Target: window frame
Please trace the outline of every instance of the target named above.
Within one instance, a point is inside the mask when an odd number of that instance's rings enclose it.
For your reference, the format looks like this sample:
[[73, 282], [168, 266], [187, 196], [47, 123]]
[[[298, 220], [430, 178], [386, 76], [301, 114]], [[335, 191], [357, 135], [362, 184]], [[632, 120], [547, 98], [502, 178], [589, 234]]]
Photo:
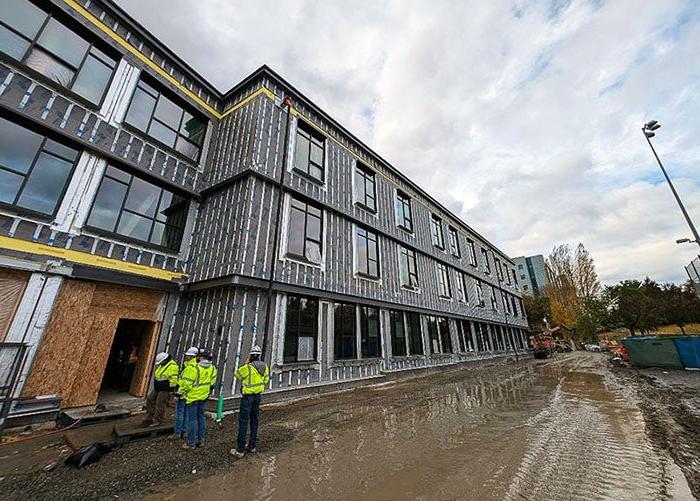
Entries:
[[[313, 182], [319, 184], [324, 185], [326, 181], [327, 147], [327, 137], [316, 129], [315, 127], [305, 120], [297, 118], [294, 142], [294, 151], [292, 157], [292, 171]], [[312, 163], [321, 171], [321, 177], [318, 178], [309, 172], [311, 163], [311, 146], [309, 149], [306, 166], [306, 171], [300, 168], [296, 164], [296, 160], [298, 144], [298, 138], [300, 132], [308, 136], [307, 140], [310, 145], [314, 141], [321, 144], [323, 163], [320, 167], [316, 162]]]
[[467, 281], [466, 274], [460, 270], [456, 270], [457, 278], [456, 284], [457, 294], [457, 300], [462, 303], [469, 304], [469, 300], [467, 288]]
[[444, 234], [442, 226], [442, 219], [438, 216], [434, 214], [431, 214], [431, 239], [433, 246], [440, 249], [444, 251], [445, 247]]
[[[106, 235], [119, 240], [140, 246], [160, 250], [169, 254], [179, 254], [182, 248], [187, 227], [191, 199], [174, 191], [164, 187], [154, 181], [127, 171], [108, 163], [102, 176], [84, 223], [84, 228], [97, 234]], [[167, 226], [172, 226], [178, 228], [174, 225], [168, 225], [164, 222], [157, 219], [158, 212], [163, 195], [166, 191], [174, 195], [181, 196], [186, 205], [184, 222], [177, 249], [153, 243], [150, 240], [157, 222]], [[113, 231], [91, 225], [89, 222], [93, 212], [97, 198], [106, 178], [127, 186], [127, 188], [120, 205], [119, 214], [116, 220]], [[158, 201], [156, 205], [156, 214], [152, 217], [138, 213], [131, 209], [125, 209], [134, 178], [137, 178], [159, 189]], [[125, 211], [131, 214], [150, 220], [149, 240], [143, 240], [122, 234], [116, 231], [122, 219], [122, 215]], [[107, 172], [109, 166], [131, 177], [128, 183], [110, 176]]]
[[478, 267], [477, 255], [476, 252], [475, 247], [475, 243], [472, 239], [467, 239], [467, 245], [469, 252], [469, 264], [474, 267]]
[[[310, 363], [317, 362], [319, 352], [318, 348], [320, 303], [319, 298], [293, 294], [287, 296], [284, 325], [285, 326], [282, 355], [283, 364], [306, 363]], [[287, 355], [288, 341], [290, 332], [289, 327], [289, 307], [291, 298], [308, 301], [315, 302], [316, 310], [316, 316], [314, 324], [314, 336], [299, 336], [299, 330], [303, 313], [301, 308], [297, 311], [296, 326], [296, 332], [294, 336], [296, 349], [295, 349], [294, 360], [287, 360], [288, 354]], [[299, 356], [298, 343], [299, 337], [312, 337], [314, 341], [313, 357], [309, 360], [299, 360]]]
[[[359, 358], [363, 360], [379, 359], [383, 357], [380, 311], [381, 311], [378, 307], [366, 305], [358, 305], [355, 310], [359, 316], [358, 327], [359, 333], [360, 347]], [[369, 309], [374, 310], [377, 330], [377, 354], [369, 355], [369, 343], [370, 339], [369, 332], [369, 326], [370, 316], [366, 313]], [[365, 344], [367, 353], [365, 355]]]
[[451, 255], [461, 260], [461, 250], [459, 242], [459, 235], [458, 230], [450, 225], [448, 225], [448, 238], [450, 250]]
[[[376, 232], [362, 225], [354, 224], [354, 255], [355, 261], [354, 265], [355, 275], [364, 278], [375, 280], [380, 280], [381, 276], [380, 256], [379, 233]], [[360, 247], [360, 243], [359, 239], [364, 239], [367, 248], [366, 269], [360, 269], [360, 256], [359, 251]], [[369, 249], [372, 242], [374, 246], [376, 255], [376, 275], [370, 274], [369, 267], [371, 262]], [[359, 233], [364, 232], [364, 236]]]
[[[358, 360], [357, 334], [358, 327], [357, 322], [357, 317], [358, 313], [356, 305], [352, 303], [338, 302], [333, 303], [333, 320], [334, 324], [333, 339], [333, 361], [339, 361]], [[349, 319], [352, 323], [352, 356], [339, 356], [339, 348], [342, 349], [343, 345], [342, 340], [351, 337], [347, 335], [338, 328], [338, 319], [337, 315], [338, 309], [343, 307], [352, 308], [352, 315], [343, 314], [343, 318], [341, 318], [341, 323], [343, 323]]]
[[[447, 354], [454, 353], [454, 347], [452, 343], [451, 335], [451, 331], [448, 318], [443, 316], [438, 316], [437, 319], [438, 334], [440, 339], [441, 354]], [[443, 330], [443, 326], [447, 330], [445, 331]], [[449, 346], [444, 346], [447, 344]]]
[[[302, 262], [312, 266], [322, 267], [324, 259], [325, 215], [324, 209], [311, 202], [304, 198], [298, 198], [293, 195], [289, 195], [289, 207], [287, 217], [285, 222], [286, 228], [284, 251], [284, 258]], [[293, 209], [302, 210], [292, 204], [296, 201], [305, 205], [304, 215], [304, 246], [303, 244], [304, 255], [299, 255], [289, 250], [289, 240], [291, 233], [290, 223]], [[308, 238], [307, 233], [309, 214], [308, 209], [309, 205], [320, 212], [320, 219], [319, 223], [320, 233], [318, 241]], [[318, 243], [320, 258], [318, 263], [311, 260], [306, 256], [306, 247], [307, 241]], [[317, 217], [314, 214], [310, 217]]]
[[[389, 312], [390, 337], [391, 341], [391, 352], [392, 358], [397, 357], [403, 357], [408, 356], [408, 339], [405, 319], [404, 316], [404, 312], [399, 310], [390, 309]], [[402, 336], [397, 336], [396, 332], [397, 320], [400, 321]], [[401, 348], [401, 353], [397, 353], [397, 347]]]
[[[421, 318], [420, 314], [416, 312], [404, 312], [405, 317], [404, 317], [407, 336], [408, 348], [408, 356], [425, 356], [425, 350]], [[414, 351], [414, 347], [419, 347], [419, 349]]]
[[439, 297], [443, 299], [452, 299], [452, 290], [450, 282], [449, 273], [449, 268], [443, 263], [438, 262], [437, 265], [438, 289]]
[[[28, 123], [21, 119], [16, 121], [11, 120], [5, 113], [0, 113], [0, 119], [7, 121], [14, 125], [30, 132], [42, 138], [25, 174], [4, 166], [0, 166], [0, 171], [5, 171], [23, 178], [20, 186], [14, 198], [14, 203], [0, 202], [0, 206], [12, 212], [33, 217], [43, 221], [50, 221], [54, 220], [60, 208], [82, 155], [83, 150], [75, 147], [68, 141], [66, 141], [62, 138], [56, 139], [50, 134], [45, 134], [32, 127], [28, 126], [33, 124]], [[49, 140], [76, 151], [75, 159], [71, 160], [53, 152], [47, 151], [45, 153], [71, 164], [71, 167], [63, 187], [52, 212], [46, 213], [16, 205], [34, 170]]]
[[479, 279], [475, 279], [475, 287], [477, 295], [477, 307], [482, 308], [486, 307], [485, 306], [485, 302], [483, 288], [483, 284], [481, 280]]
[[[411, 198], [404, 192], [398, 189], [397, 188], [394, 200], [394, 210], [396, 221], [396, 226], [406, 232], [412, 235], [414, 234], [414, 224], [412, 211]], [[406, 216], [406, 212], [408, 212], [408, 219]], [[400, 214], [399, 211], [399, 206], [400, 208]]]
[[[420, 285], [417, 267], [417, 259], [415, 251], [399, 244], [398, 247], [399, 271], [399, 281], [402, 288], [412, 291], [416, 291], [419, 289]], [[406, 274], [409, 280], [409, 284], [403, 283], [403, 273], [404, 267], [405, 265]], [[411, 258], [413, 265], [414, 271], [411, 273]], [[411, 279], [415, 280], [415, 285], [411, 284]]]
[[490, 275], [491, 273], [491, 268], [490, 263], [488, 257], [488, 250], [482, 247], [481, 250], [482, 256], [484, 259], [485, 268], [484, 269], [485, 274]]
[[[378, 202], [377, 198], [376, 173], [366, 165], [358, 161], [357, 160], [353, 174], [353, 195], [355, 199], [354, 204], [373, 214], [377, 214], [378, 210], [377, 206]], [[358, 198], [358, 182], [362, 182], [362, 196]], [[367, 191], [367, 186], [370, 181], [372, 186], [371, 197]], [[368, 198], [372, 200], [373, 207], [367, 203]]]
[[[202, 159], [202, 155], [209, 126], [209, 119], [193, 107], [185, 103], [178, 97], [163, 87], [161, 83], [153, 80], [148, 76], [142, 73], [139, 78], [137, 84], [132, 93], [122, 121], [122, 126], [129, 131], [155, 144], [188, 163], [198, 164]], [[150, 112], [145, 131], [135, 125], [128, 121], [129, 112], [139, 89], [156, 100]], [[161, 96], [166, 98], [182, 110], [177, 131], [173, 129], [155, 116]], [[201, 144], [197, 144], [180, 133], [186, 113], [203, 122], [204, 126], [204, 132]], [[175, 133], [175, 142], [172, 147], [148, 133], [154, 120], [159, 124]], [[176, 149], [177, 143], [180, 138], [198, 147], [197, 159], [194, 159]], [[146, 89], [138, 85], [142, 82], [159, 94], [155, 97]]]
[[[72, 99], [94, 111], [101, 109], [115, 76], [117, 68], [122, 57], [115, 55], [115, 51], [107, 44], [100, 40], [93, 42], [94, 37], [90, 32], [85, 36], [86, 30], [61, 12], [56, 13], [53, 8], [48, 10], [32, 1], [26, 1], [46, 14], [46, 15], [32, 40], [12, 26], [0, 20], [0, 26], [4, 27], [20, 38], [30, 43], [20, 59], [16, 59], [3, 51], [3, 56], [22, 65], [23, 69], [42, 82], [52, 87], [58, 87]], [[76, 82], [85, 63], [91, 55], [103, 64], [108, 65], [99, 57], [91, 52], [93, 47], [109, 57], [114, 57], [114, 64], [109, 78], [98, 102], [93, 102], [74, 91], [72, 87]], [[39, 44], [39, 39], [50, 23], [52, 18], [62, 26], [83, 40], [88, 46], [81, 60], [80, 64], [76, 67], [57, 54]], [[65, 86], [37, 70], [27, 65], [27, 59], [36, 47], [64, 66], [74, 72], [69, 84]]]

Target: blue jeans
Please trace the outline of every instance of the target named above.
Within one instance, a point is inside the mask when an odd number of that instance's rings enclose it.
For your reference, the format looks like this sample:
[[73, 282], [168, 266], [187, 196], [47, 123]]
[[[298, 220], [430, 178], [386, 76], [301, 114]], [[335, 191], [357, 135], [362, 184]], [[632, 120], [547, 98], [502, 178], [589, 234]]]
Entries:
[[204, 444], [206, 429], [205, 415], [204, 414], [206, 400], [194, 402], [186, 405], [186, 416], [188, 424], [187, 431], [187, 437], [188, 445], [191, 447], [198, 445]]
[[186, 431], [185, 429], [186, 425], [186, 419], [185, 415], [186, 405], [185, 401], [182, 399], [178, 399], [176, 404], [175, 421], [175, 427], [174, 434], [181, 438]]
[[242, 452], [246, 449], [246, 437], [249, 423], [250, 425], [250, 436], [248, 442], [248, 447], [252, 449], [256, 448], [257, 434], [259, 419], [259, 410], [262, 394], [254, 394], [252, 395], [243, 395], [240, 401], [239, 414], [239, 427], [237, 441], [237, 451]]

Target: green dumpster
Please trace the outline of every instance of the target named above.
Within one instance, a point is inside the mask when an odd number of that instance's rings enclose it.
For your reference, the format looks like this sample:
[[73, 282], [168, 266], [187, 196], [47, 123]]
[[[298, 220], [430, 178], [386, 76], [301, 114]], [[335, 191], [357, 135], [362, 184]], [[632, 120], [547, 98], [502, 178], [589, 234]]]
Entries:
[[673, 339], [679, 336], [640, 336], [624, 338], [622, 342], [628, 353], [630, 363], [635, 366], [640, 367], [646, 367], [683, 368], [675, 345]]

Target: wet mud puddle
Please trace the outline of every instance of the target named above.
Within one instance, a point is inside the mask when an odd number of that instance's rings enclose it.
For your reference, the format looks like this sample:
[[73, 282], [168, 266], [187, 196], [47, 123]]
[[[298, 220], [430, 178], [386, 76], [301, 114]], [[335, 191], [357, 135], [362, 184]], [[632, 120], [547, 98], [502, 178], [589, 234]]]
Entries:
[[643, 417], [624, 390], [609, 381], [598, 357], [574, 354], [543, 362], [495, 368], [491, 371], [458, 370], [388, 386], [334, 395], [290, 413], [293, 419], [281, 424], [294, 429], [294, 439], [276, 451], [248, 456], [234, 465], [228, 473], [200, 479], [155, 497], [179, 500], [196, 499], [433, 499], [592, 500], [693, 499], [682, 472], [665, 453], [654, 449], [645, 436]]

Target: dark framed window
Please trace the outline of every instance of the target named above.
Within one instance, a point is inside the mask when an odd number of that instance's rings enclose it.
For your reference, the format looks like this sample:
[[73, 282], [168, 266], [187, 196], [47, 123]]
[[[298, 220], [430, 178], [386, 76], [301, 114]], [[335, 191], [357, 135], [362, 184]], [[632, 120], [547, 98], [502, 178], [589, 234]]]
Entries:
[[475, 282], [475, 286], [477, 295], [477, 306], [482, 307], [486, 306], [485, 305], [483, 290], [482, 282], [476, 278]]
[[86, 223], [90, 228], [116, 234], [136, 241], [148, 243], [174, 251], [179, 251], [186, 222], [189, 204], [187, 199], [145, 180], [108, 165], [106, 169]]
[[353, 359], [357, 358], [356, 331], [356, 318], [355, 305], [342, 303], [335, 303], [334, 312], [334, 357], [336, 360]]
[[500, 283], [504, 278], [503, 276], [503, 272], [501, 263], [500, 259], [496, 258], [494, 258], [495, 265], [497, 274], [497, 277]]
[[100, 104], [110, 81], [117, 63], [116, 59], [108, 55], [61, 22], [53, 15], [46, 12], [27, 0], [5, 0], [0, 11], [0, 50], [16, 60], [93, 104]]
[[511, 314], [511, 305], [508, 297], [502, 290], [501, 293], [501, 298], [504, 309], [504, 313]]
[[438, 216], [432, 215], [431, 218], [431, 231], [432, 241], [433, 245], [441, 249], [444, 249], [444, 238], [442, 224], [442, 220]]
[[284, 349], [283, 359], [285, 363], [289, 363], [315, 360], [317, 355], [318, 321], [319, 304], [317, 299], [313, 298], [289, 295], [287, 301], [285, 328]]
[[320, 264], [322, 257], [322, 231], [323, 215], [321, 209], [298, 199], [292, 197], [291, 201], [288, 237], [287, 254], [300, 258], [315, 264]]
[[440, 348], [440, 344], [439, 337], [440, 335], [437, 322], [437, 318], [434, 316], [427, 316], [428, 337], [430, 348], [430, 354], [437, 354], [441, 352]]
[[442, 353], [453, 353], [453, 350], [450, 332], [448, 319], [443, 317], [438, 317], [438, 325], [442, 347]]
[[505, 272], [506, 280], [508, 285], [512, 285], [512, 281], [511, 276], [512, 278], [511, 271], [506, 265], [505, 267]]
[[392, 356], [406, 356], [406, 335], [403, 312], [394, 310], [389, 310], [390, 320], [391, 340], [392, 352]]
[[469, 239], [468, 238], [467, 243], [469, 254], [469, 261], [471, 265], [476, 267], [477, 265], [477, 258], [475, 250], [475, 245], [473, 241]]
[[376, 194], [375, 173], [370, 169], [359, 163], [357, 163], [355, 171], [355, 195], [356, 203], [360, 205], [369, 211], [376, 212]]
[[145, 81], [143, 75], [138, 83], [127, 112], [125, 122], [166, 146], [195, 161], [199, 159], [201, 149], [206, 133], [207, 121], [193, 110], [179, 104], [156, 88], [158, 84], [152, 85]]
[[485, 271], [485, 273], [490, 274], [491, 270], [490, 264], [488, 256], [488, 253], [486, 249], [482, 248], [481, 251], [482, 257], [484, 261]]
[[512, 275], [513, 283], [516, 285], [518, 285], [518, 282], [517, 275], [515, 270], [510, 270], [512, 271]]
[[470, 352], [474, 350], [473, 342], [471, 332], [471, 322], [467, 320], [457, 320], [458, 334], [459, 334], [460, 350], [463, 352]]
[[64, 145], [12, 122], [0, 117], [0, 203], [24, 209], [31, 212], [48, 216], [54, 215], [66, 189], [80, 151]]
[[374, 307], [364, 306], [360, 306], [360, 336], [361, 354], [362, 358], [374, 358], [381, 357], [380, 325], [379, 320], [379, 309]]
[[399, 250], [400, 276], [401, 286], [413, 289], [417, 288], [419, 284], [418, 280], [416, 256], [414, 251], [400, 245]]
[[492, 286], [490, 287], [491, 291], [491, 296], [490, 294], [491, 300], [491, 304], [492, 308], [494, 311], [498, 311], [498, 303], [496, 297], [496, 289]]
[[359, 274], [374, 278], [378, 278], [380, 274], [378, 258], [378, 245], [377, 234], [363, 227], [357, 226], [356, 231], [356, 248], [357, 258], [356, 269]]
[[447, 266], [441, 263], [438, 263], [437, 266], [438, 277], [439, 293], [440, 296], [446, 298], [451, 298], [451, 289], [449, 277], [449, 272]]
[[450, 250], [451, 254], [459, 259], [461, 256], [461, 248], [460, 250], [458, 231], [454, 228], [450, 226], [448, 229], [449, 240]]
[[325, 149], [325, 137], [314, 129], [304, 121], [299, 120], [297, 124], [296, 143], [294, 163], [294, 169], [295, 169], [317, 180], [324, 181]]
[[518, 315], [519, 317], [519, 310], [518, 312], [516, 297], [514, 296], [510, 296], [510, 297], [512, 303], [513, 315], [517, 317]]
[[424, 355], [424, 350], [422, 336], [422, 331], [420, 317], [419, 313], [411, 312], [406, 312], [406, 322], [409, 344], [409, 349], [410, 355]]
[[457, 279], [456, 284], [457, 294], [457, 298], [459, 301], [467, 303], [468, 301], [468, 295], [466, 285], [466, 276], [462, 271], [456, 270]]
[[397, 194], [395, 204], [397, 223], [398, 226], [409, 232], [413, 232], [413, 226], [411, 204], [411, 199], [404, 193], [397, 190]]

